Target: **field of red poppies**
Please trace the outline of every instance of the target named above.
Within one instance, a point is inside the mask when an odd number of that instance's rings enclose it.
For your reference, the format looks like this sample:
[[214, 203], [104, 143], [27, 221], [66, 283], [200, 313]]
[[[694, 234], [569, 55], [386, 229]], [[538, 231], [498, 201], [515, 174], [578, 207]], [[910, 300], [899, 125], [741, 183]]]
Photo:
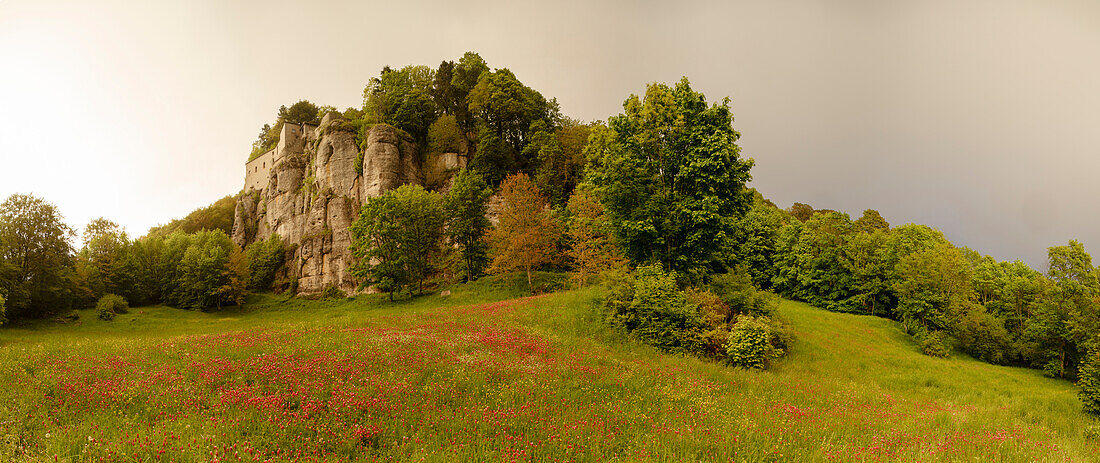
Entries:
[[1080, 434], [1091, 422], [1081, 413], [1071, 384], [1042, 378], [1033, 371], [993, 366], [963, 358], [943, 360], [923, 357], [895, 325], [886, 320], [829, 313], [788, 301], [779, 309], [799, 333], [792, 354], [771, 372], [744, 371], [697, 359], [667, 356], [635, 343], [600, 323], [597, 289], [493, 301], [506, 295], [475, 285], [445, 299], [431, 296], [393, 305], [369, 297], [337, 302], [284, 300], [262, 295], [250, 309], [209, 315], [160, 307], [139, 309], [106, 323], [86, 314], [78, 324], [34, 326], [0, 330], [0, 376], [4, 406], [0, 413], [0, 461], [201, 462], [438, 461], [1095, 461], [1100, 449]]

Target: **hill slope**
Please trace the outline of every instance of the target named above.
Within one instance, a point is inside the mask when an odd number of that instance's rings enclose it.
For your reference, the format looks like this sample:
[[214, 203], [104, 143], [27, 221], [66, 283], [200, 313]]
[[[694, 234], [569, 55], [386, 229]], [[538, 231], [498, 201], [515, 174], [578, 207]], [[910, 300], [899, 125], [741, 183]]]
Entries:
[[695, 359], [667, 356], [633, 343], [597, 322], [596, 290], [574, 291], [533, 298], [508, 299], [509, 291], [481, 283], [457, 290], [451, 298], [426, 297], [390, 305], [370, 296], [342, 302], [315, 302], [262, 297], [246, 311], [206, 314], [159, 307], [136, 309], [108, 324], [85, 312], [81, 325], [44, 325], [0, 331], [0, 400], [11, 406], [0, 409], [0, 460], [119, 461], [366, 461], [392, 459], [594, 461], [619, 460], [828, 461], [878, 460], [1089, 461], [1098, 449], [1082, 439], [1080, 429], [1088, 423], [1069, 383], [1043, 378], [1034, 371], [993, 366], [964, 358], [925, 358], [895, 324], [883, 319], [830, 313], [787, 301], [779, 309], [799, 333], [794, 349], [773, 372], [742, 371]]

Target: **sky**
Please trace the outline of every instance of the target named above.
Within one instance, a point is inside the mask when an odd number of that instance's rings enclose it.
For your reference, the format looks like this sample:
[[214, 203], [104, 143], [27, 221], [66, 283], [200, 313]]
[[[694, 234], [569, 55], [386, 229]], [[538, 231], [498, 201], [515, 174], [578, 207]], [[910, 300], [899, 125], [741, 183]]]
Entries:
[[647, 82], [676, 82], [684, 75], [713, 102], [730, 96], [743, 154], [756, 160], [751, 185], [784, 208], [796, 201], [858, 215], [866, 208], [877, 209], [891, 224], [922, 223], [942, 229], [953, 242], [1005, 260], [1020, 259], [1037, 268], [1045, 267], [1047, 247], [1078, 239], [1092, 252], [1100, 252], [1100, 141], [1100, 3], [1085, 1], [844, 1], [436, 1], [102, 1], [0, 0], [0, 197], [30, 192], [55, 204], [78, 231], [93, 217], [110, 217], [135, 236], [243, 188], [243, 163], [262, 125], [273, 120], [278, 107], [304, 99], [341, 108], [361, 105], [363, 86], [386, 65], [437, 64], [476, 50], [493, 68], [509, 67], [525, 84], [558, 101], [564, 114], [583, 120], [602, 120], [620, 112], [627, 95], [643, 93]]

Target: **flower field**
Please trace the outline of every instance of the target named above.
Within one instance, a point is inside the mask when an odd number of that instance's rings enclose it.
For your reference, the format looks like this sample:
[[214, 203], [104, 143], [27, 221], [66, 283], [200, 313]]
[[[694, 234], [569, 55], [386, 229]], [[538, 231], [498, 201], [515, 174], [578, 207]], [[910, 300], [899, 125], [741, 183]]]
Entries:
[[391, 305], [371, 296], [338, 302], [287, 300], [261, 295], [247, 311], [208, 314], [158, 307], [136, 309], [107, 323], [83, 313], [80, 324], [35, 326], [0, 330], [0, 396], [0, 461], [110, 462], [523, 461], [1094, 461], [1100, 449], [1080, 435], [1088, 423], [1069, 383], [1042, 378], [1034, 371], [993, 366], [964, 358], [935, 359], [922, 356], [894, 323], [881, 319], [830, 313], [785, 301], [779, 311], [796, 328], [798, 339], [790, 356], [769, 372], [742, 371], [692, 358], [667, 356], [635, 343], [599, 323], [596, 290], [565, 292], [540, 297], [508, 299], [506, 293], [481, 284], [455, 290], [451, 298], [426, 297]]

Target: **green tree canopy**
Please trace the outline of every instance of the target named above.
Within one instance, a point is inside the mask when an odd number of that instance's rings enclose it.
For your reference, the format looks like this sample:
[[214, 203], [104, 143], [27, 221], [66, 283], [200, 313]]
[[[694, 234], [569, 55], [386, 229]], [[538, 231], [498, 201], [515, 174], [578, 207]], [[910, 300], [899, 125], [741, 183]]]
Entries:
[[442, 200], [438, 193], [426, 191], [418, 185], [404, 185], [378, 197], [370, 198], [363, 208], [358, 219], [351, 226], [353, 255], [358, 259], [351, 270], [354, 275], [390, 294], [391, 300], [394, 294], [408, 287], [411, 295], [413, 283], [423, 293], [424, 281], [433, 271], [432, 256], [439, 251], [444, 222]]
[[453, 183], [444, 200], [444, 209], [446, 217], [446, 235], [449, 241], [458, 247], [462, 263], [462, 276], [467, 281], [477, 279], [483, 272], [488, 262], [488, 245], [485, 235], [492, 225], [486, 216], [488, 204], [492, 191], [481, 177], [474, 172], [464, 169], [459, 171], [453, 179]]
[[426, 66], [407, 66], [397, 70], [385, 66], [378, 77], [372, 78], [363, 92], [365, 117], [369, 123], [385, 123], [406, 131], [418, 140], [423, 140], [427, 135], [428, 128], [436, 117], [436, 105], [432, 97], [434, 78], [434, 71]]
[[751, 206], [751, 195], [744, 190], [754, 161], [742, 158], [737, 143], [740, 134], [732, 128], [733, 117], [727, 99], [720, 104], [707, 105], [704, 95], [692, 90], [686, 77], [673, 87], [661, 83], [648, 86], [644, 99], [633, 95], [624, 102], [624, 113], [610, 118], [607, 136], [594, 133], [591, 140], [600, 145], [591, 147], [589, 176], [614, 222], [625, 253], [635, 263], [661, 262], [670, 270], [697, 276], [718, 259], [717, 253], [733, 231], [735, 223]]
[[73, 274], [72, 248], [69, 241], [76, 235], [66, 223], [56, 207], [42, 199], [31, 195], [13, 194], [0, 205], [0, 261], [9, 263], [5, 272], [0, 277], [0, 289], [7, 297], [7, 316], [12, 319], [44, 316], [68, 309], [72, 304]]

